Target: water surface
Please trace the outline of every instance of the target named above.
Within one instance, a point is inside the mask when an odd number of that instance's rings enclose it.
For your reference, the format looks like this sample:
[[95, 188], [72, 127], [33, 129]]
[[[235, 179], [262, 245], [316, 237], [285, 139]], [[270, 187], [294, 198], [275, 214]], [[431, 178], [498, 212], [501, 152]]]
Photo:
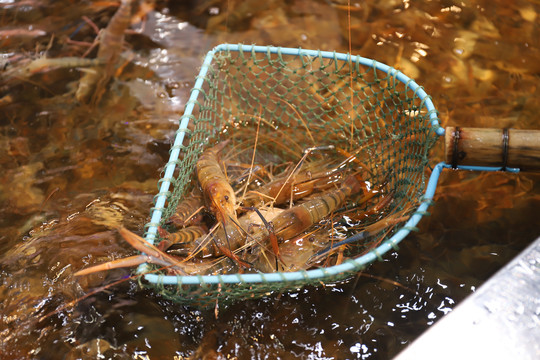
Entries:
[[[349, 28], [352, 52], [397, 67], [420, 83], [432, 97], [444, 125], [491, 127], [538, 128], [540, 59], [539, 5], [534, 2], [473, 1], [465, 4], [449, 1], [351, 1], [349, 27], [345, 1], [209, 1], [157, 2], [147, 10], [143, 23], [135, 20], [125, 40], [124, 70], [112, 83], [99, 106], [79, 105], [72, 94], [81, 73], [78, 69], [51, 69], [26, 78], [0, 77], [0, 141], [2, 145], [0, 185], [0, 352], [4, 358], [68, 359], [83, 358], [225, 358], [386, 359], [393, 356], [444, 315], [540, 234], [536, 216], [540, 203], [540, 183], [538, 175], [446, 171], [441, 178], [431, 215], [421, 221], [419, 231], [408, 237], [396, 251], [344, 284], [306, 289], [204, 311], [175, 304], [148, 290], [141, 290], [135, 281], [127, 281], [92, 295], [73, 306], [64, 306], [102, 285], [129, 275], [129, 268], [75, 279], [72, 273], [88, 265], [134, 254], [113, 229], [121, 225], [140, 233], [146, 223], [161, 170], [168, 157], [169, 146], [205, 52], [221, 42], [287, 46], [348, 52]], [[41, 1], [0, 2], [0, 58], [6, 70], [33, 56], [82, 56], [96, 35], [84, 16], [102, 29], [116, 9], [107, 2]], [[439, 147], [433, 153], [433, 164], [442, 157]], [[42, 316], [57, 311], [40, 322]]]

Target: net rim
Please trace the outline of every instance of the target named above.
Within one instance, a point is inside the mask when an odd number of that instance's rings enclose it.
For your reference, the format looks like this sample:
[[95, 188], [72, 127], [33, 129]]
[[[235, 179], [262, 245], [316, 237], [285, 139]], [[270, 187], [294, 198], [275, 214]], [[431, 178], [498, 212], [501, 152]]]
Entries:
[[[440, 136], [444, 136], [444, 129], [440, 126], [435, 107], [430, 97], [420, 85], [397, 69], [372, 59], [344, 53], [269, 46], [221, 44], [208, 52], [204, 60], [179, 125], [168, 163], [166, 164], [162, 178], [159, 182], [159, 191], [155, 198], [155, 205], [152, 209], [151, 220], [145, 226], [145, 240], [153, 245], [165, 206], [171, 182], [186, 132], [187, 126], [190, 120], [206, 75], [215, 55], [220, 52], [245, 52], [283, 55], [320, 58], [359, 64], [384, 72], [401, 82], [417, 96], [423, 103], [428, 112], [430, 123], [436, 134]], [[432, 202], [438, 179], [442, 169], [449, 166], [444, 163], [439, 163], [434, 168], [428, 182], [423, 200], [405, 224], [391, 237], [383, 242], [376, 248], [363, 255], [331, 267], [291, 272], [212, 275], [189, 275], [185, 276], [152, 274], [148, 272], [150, 268], [147, 263], [141, 264], [137, 269], [136, 273], [143, 276], [145, 280], [152, 284], [169, 285], [235, 284], [285, 283], [312, 280], [321, 280], [343, 274], [355, 272], [376, 260], [382, 260], [382, 256], [392, 249], [397, 249], [398, 244], [414, 229]]]

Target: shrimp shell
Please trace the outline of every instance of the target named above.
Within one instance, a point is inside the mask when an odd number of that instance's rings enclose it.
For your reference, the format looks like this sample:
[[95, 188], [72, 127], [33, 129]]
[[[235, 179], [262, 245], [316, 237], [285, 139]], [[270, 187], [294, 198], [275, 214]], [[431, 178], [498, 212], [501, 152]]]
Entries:
[[88, 59], [76, 57], [48, 58], [44, 57], [40, 57], [31, 61], [26, 65], [14, 68], [6, 71], [6, 77], [14, 77], [27, 78], [37, 73], [47, 71], [56, 68], [73, 68], [92, 67], [103, 64], [103, 60], [98, 58], [92, 59]]
[[190, 226], [173, 233], [168, 233], [162, 230], [160, 231], [160, 235], [164, 235], [164, 239], [158, 244], [158, 248], [163, 251], [167, 250], [170, 247], [175, 244], [190, 244], [207, 233], [207, 229], [205, 227], [197, 226]]
[[93, 273], [122, 267], [135, 266], [144, 262], [152, 263], [157, 265], [166, 267], [170, 270], [182, 275], [193, 274], [203, 274], [214, 266], [212, 262], [207, 262], [196, 264], [185, 263], [163, 252], [159, 249], [146, 241], [141, 237], [130, 231], [124, 228], [119, 228], [118, 231], [123, 238], [131, 245], [138, 250], [145, 253], [137, 255], [115, 260], [78, 271], [73, 275], [78, 276], [87, 275]]
[[221, 223], [228, 223], [229, 219], [236, 220], [237, 218], [235, 210], [236, 202], [236, 197], [234, 191], [222, 170], [218, 158], [219, 152], [227, 145], [229, 141], [225, 141], [203, 152], [196, 164], [197, 176], [207, 205]]
[[179, 228], [182, 227], [186, 227], [197, 224], [201, 221], [202, 215], [197, 212], [203, 205], [203, 197], [200, 191], [193, 191], [179, 203], [174, 214], [168, 219], [168, 223], [169, 223]]
[[130, 24], [131, 18], [131, 6], [132, 0], [122, 0], [118, 9], [109, 22], [106, 28], [100, 33], [99, 38], [100, 43], [97, 58], [102, 59], [106, 66], [102, 67], [97, 67], [93, 69], [95, 71], [87, 72], [80, 80], [76, 95], [77, 100], [81, 102], [87, 102], [91, 97], [91, 102], [95, 104], [99, 102], [107, 84], [114, 73], [117, 61], [122, 51], [122, 47], [124, 40], [124, 32]]
[[269, 198], [273, 199], [272, 204], [277, 205], [285, 203], [291, 199], [295, 201], [306, 197], [317, 191], [323, 191], [331, 187], [342, 178], [343, 174], [341, 171], [335, 171], [330, 170], [326, 171], [321, 171], [313, 174], [309, 171], [305, 171], [293, 177], [282, 177], [262, 186], [255, 191], [249, 192], [246, 196], [243, 202], [244, 206], [250, 207], [262, 203]]
[[349, 175], [344, 181], [340, 188], [326, 192], [321, 196], [307, 201], [282, 212], [271, 221], [277, 237], [282, 240], [289, 239], [297, 235], [311, 226], [319, 222], [325, 217], [343, 205], [346, 199], [353, 194], [359, 192], [362, 188], [361, 182], [353, 175]]

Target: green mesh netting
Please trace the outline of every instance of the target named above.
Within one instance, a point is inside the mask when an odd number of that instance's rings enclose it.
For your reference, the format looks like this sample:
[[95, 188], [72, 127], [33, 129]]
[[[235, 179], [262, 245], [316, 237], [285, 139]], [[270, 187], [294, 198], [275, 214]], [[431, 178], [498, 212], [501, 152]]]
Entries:
[[[258, 138], [256, 163], [272, 163], [297, 162], [308, 148], [330, 145], [347, 153], [358, 152], [358, 165], [350, 165], [364, 168], [363, 177], [374, 187], [378, 186], [393, 197], [388, 214], [396, 213], [408, 207], [411, 214], [422, 201], [427, 174], [428, 152], [437, 136], [431, 125], [434, 109], [427, 108], [424, 96], [419, 96], [418, 86], [400, 73], [377, 62], [357, 57], [303, 50], [223, 45], [211, 51], [199, 76], [199, 86], [193, 90], [198, 98], [190, 100], [193, 107], [183, 116], [178, 135], [182, 142], [173, 146], [173, 153], [178, 149], [178, 158], [173, 154], [167, 166], [174, 168], [174, 176], [164, 176], [160, 183], [171, 182], [170, 190], [159, 194], [167, 198], [164, 208], [157, 207], [160, 226], [174, 213], [179, 202], [196, 186], [195, 165], [200, 154], [208, 147], [225, 140], [231, 140], [225, 156], [235, 155], [235, 162], [250, 164], [255, 138]], [[158, 272], [146, 277], [142, 285], [154, 287], [166, 297], [182, 303], [203, 306], [213, 306], [217, 300], [223, 303], [242, 299], [257, 298], [275, 291], [286, 291], [306, 286], [332, 283], [345, 279], [368, 264], [346, 259], [352, 265], [345, 271], [334, 272], [324, 269], [317, 276], [305, 271], [295, 278], [288, 278], [289, 274], [277, 273], [263, 275], [260, 281], [246, 281], [249, 277], [239, 274], [236, 282], [215, 275], [210, 282], [201, 277], [169, 276]], [[381, 245], [401, 228], [397, 226], [390, 232], [385, 232]], [[147, 233], [147, 239], [152, 242], [159, 242], [154, 230]], [[146, 272], [151, 268], [145, 265], [138, 272]], [[157, 224], [154, 216], [150, 229]], [[356, 243], [357, 254], [361, 251]]]

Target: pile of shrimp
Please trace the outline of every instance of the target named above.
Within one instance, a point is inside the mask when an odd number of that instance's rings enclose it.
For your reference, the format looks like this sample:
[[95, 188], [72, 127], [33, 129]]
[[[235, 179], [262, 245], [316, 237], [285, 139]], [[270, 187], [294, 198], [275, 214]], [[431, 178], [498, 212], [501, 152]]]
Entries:
[[288, 272], [339, 264], [349, 256], [356, 256], [375, 247], [394, 226], [405, 219], [406, 210], [391, 213], [392, 194], [384, 191], [384, 184], [376, 185], [364, 180], [369, 171], [360, 165], [361, 149], [350, 153], [331, 145], [304, 149], [294, 162], [257, 164], [254, 148], [250, 160], [233, 154], [243, 152], [229, 140], [216, 143], [201, 153], [196, 164], [192, 187], [180, 200], [173, 214], [163, 222], [159, 230], [160, 240], [155, 247], [127, 229], [118, 229], [123, 238], [143, 254], [116, 260], [79, 271], [78, 276], [120, 267], [134, 266], [144, 262], [156, 264], [169, 274], [184, 275], [201, 275], [254, 272]]

